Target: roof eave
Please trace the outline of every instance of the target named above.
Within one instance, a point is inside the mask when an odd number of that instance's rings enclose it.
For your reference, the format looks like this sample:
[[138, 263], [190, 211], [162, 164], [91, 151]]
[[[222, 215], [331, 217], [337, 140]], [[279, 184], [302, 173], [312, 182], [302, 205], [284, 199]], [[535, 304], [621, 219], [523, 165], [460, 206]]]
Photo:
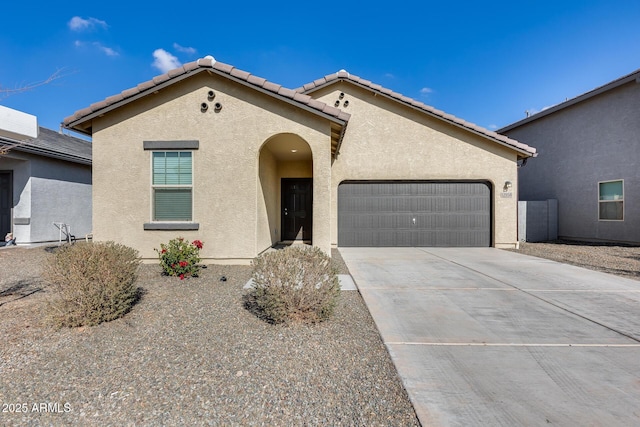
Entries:
[[214, 73], [247, 87], [285, 102], [291, 105], [322, 117], [332, 122], [340, 124], [345, 127], [346, 121], [313, 108], [289, 98], [259, 86], [253, 84], [245, 80], [211, 67], [205, 70], [212, 74]]
[[27, 143], [15, 141], [15, 143], [3, 140], [4, 141], [0, 141], [0, 146], [6, 146], [10, 148], [10, 151], [17, 151], [41, 156], [86, 165], [92, 165], [92, 159], [65, 153], [61, 153], [33, 146]]
[[64, 124], [64, 127], [89, 136], [92, 136], [92, 126], [83, 126], [90, 122], [97, 117], [100, 117], [126, 104], [137, 100], [159, 91], [167, 87], [184, 79], [205, 71], [211, 74], [215, 74], [274, 98], [285, 102], [291, 105], [325, 119], [340, 126], [342, 130], [337, 146], [339, 147], [342, 139], [348, 118], [348, 114], [344, 113], [347, 119], [345, 120], [296, 101], [292, 99], [251, 83], [224, 71], [211, 67], [199, 67], [189, 72], [178, 75], [136, 94], [94, 111], [82, 117]]
[[363, 89], [371, 91], [371, 90], [375, 91], [376, 95], [382, 96], [390, 100], [401, 103], [406, 106], [412, 109], [428, 115], [431, 117], [444, 121], [461, 129], [468, 131], [484, 138], [489, 139], [501, 145], [517, 152], [519, 160], [520, 159], [537, 156], [537, 152], [531, 147], [533, 151], [529, 151], [523, 148], [513, 145], [487, 134], [478, 131], [470, 127], [465, 126], [455, 121], [418, 107], [408, 102], [403, 101], [388, 94], [374, 89], [357, 81], [352, 80], [347, 77], [338, 76], [336, 79], [327, 81], [308, 90], [301, 90], [302, 93], [307, 94], [312, 93], [325, 87], [344, 81], [357, 86]]
[[79, 126], [118, 108], [122, 107], [124, 105], [142, 98], [155, 93], [173, 84], [190, 77], [198, 73], [212, 70], [209, 68], [198, 68], [190, 72], [181, 74], [149, 88], [143, 91], [114, 103], [110, 104], [76, 120], [71, 121], [63, 126], [64, 127], [89, 136], [92, 136], [92, 131], [87, 131], [84, 129], [91, 129], [91, 127], [83, 128], [77, 127]]

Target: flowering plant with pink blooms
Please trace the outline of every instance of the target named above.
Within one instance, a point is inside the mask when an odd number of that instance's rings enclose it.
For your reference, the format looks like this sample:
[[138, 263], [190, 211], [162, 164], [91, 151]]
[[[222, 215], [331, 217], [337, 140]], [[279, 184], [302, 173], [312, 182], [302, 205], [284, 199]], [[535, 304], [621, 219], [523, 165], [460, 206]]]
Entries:
[[167, 244], [160, 244], [160, 250], [154, 249], [158, 252], [160, 263], [164, 274], [178, 277], [182, 280], [188, 277], [197, 277], [200, 267], [198, 264], [201, 260], [199, 256], [199, 252], [203, 247], [203, 242], [199, 240], [195, 240], [191, 243], [181, 237], [172, 240]]

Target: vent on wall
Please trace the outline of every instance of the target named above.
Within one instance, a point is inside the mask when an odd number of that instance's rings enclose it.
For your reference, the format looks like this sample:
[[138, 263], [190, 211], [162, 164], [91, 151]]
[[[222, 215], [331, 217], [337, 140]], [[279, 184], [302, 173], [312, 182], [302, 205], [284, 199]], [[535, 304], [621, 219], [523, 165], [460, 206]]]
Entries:
[[[343, 92], [342, 91], [339, 95], [337, 100], [335, 101], [334, 106], [337, 108], [339, 108], [342, 100], [345, 98], [345, 93]], [[349, 102], [348, 100], [344, 100], [344, 103], [343, 101], [342, 106], [346, 108], [349, 104]]]

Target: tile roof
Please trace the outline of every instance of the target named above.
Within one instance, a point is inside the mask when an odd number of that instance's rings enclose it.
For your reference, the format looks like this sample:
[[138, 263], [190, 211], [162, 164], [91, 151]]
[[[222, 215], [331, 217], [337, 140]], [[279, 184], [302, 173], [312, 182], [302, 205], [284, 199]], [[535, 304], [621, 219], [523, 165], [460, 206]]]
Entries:
[[19, 151], [72, 162], [77, 163], [91, 165], [92, 161], [92, 146], [91, 142], [42, 127], [39, 127], [39, 133], [37, 138], [30, 138], [23, 142], [19, 142], [6, 138], [0, 137], [0, 147], [4, 146], [9, 147], [13, 151]]
[[453, 124], [489, 138], [501, 144], [514, 148], [527, 156], [537, 156], [536, 149], [520, 142], [461, 119], [406, 96], [359, 77], [351, 74], [344, 70], [339, 71], [316, 80], [296, 89], [297, 93], [311, 93], [321, 88], [335, 83], [339, 81], [345, 81], [386, 96], [396, 101]]
[[[309, 96], [281, 86], [236, 68], [231, 65], [216, 61], [213, 57], [207, 56], [179, 67], [140, 84], [133, 88], [127, 89], [118, 94], [107, 98], [78, 111], [63, 120], [64, 127], [73, 128], [86, 121], [104, 112], [157, 90], [167, 85], [199, 72], [208, 71], [216, 73], [290, 102], [316, 113], [346, 124], [350, 115], [339, 109], [316, 100]], [[76, 128], [76, 130], [90, 134], [86, 129]]]
[[399, 102], [476, 133], [515, 149], [526, 156], [536, 156], [535, 148], [463, 120], [408, 97], [356, 76], [350, 74], [343, 70], [326, 76], [295, 90], [289, 89], [236, 68], [231, 65], [219, 62], [209, 55], [160, 75], [133, 88], [126, 89], [119, 94], [111, 96], [76, 112], [63, 120], [63, 126], [91, 135], [90, 122], [93, 118], [189, 76], [205, 71], [213, 72], [291, 103], [342, 124], [342, 130], [338, 136], [338, 149], [346, 125], [350, 117], [348, 113], [313, 98], [307, 94], [341, 79], [368, 89], [375, 91]]
[[640, 83], [640, 69], [633, 71], [633, 72], [594, 89], [558, 104], [525, 118], [508, 125], [498, 130], [498, 132], [505, 132], [541, 118], [578, 103], [585, 101], [593, 97], [628, 83], [631, 82]]

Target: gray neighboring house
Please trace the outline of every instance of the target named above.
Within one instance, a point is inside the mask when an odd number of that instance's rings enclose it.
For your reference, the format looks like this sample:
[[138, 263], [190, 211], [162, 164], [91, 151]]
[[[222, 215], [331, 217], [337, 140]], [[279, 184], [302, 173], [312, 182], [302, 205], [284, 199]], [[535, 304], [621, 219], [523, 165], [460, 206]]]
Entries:
[[[17, 240], [18, 245], [41, 242], [58, 241], [60, 234], [54, 223], [64, 223], [70, 226], [72, 234], [80, 238], [91, 232], [92, 228], [92, 146], [89, 142], [48, 129], [40, 127], [38, 137], [29, 139], [15, 146], [6, 154], [0, 156], [0, 237], [4, 237], [6, 233], [12, 231]], [[14, 145], [17, 141], [0, 136], [0, 147]]]
[[558, 237], [566, 239], [640, 243], [640, 69], [632, 73], [595, 89], [498, 130], [497, 132], [537, 148], [539, 154], [537, 158], [528, 159], [526, 166], [519, 169], [519, 201], [530, 201], [558, 199]]

